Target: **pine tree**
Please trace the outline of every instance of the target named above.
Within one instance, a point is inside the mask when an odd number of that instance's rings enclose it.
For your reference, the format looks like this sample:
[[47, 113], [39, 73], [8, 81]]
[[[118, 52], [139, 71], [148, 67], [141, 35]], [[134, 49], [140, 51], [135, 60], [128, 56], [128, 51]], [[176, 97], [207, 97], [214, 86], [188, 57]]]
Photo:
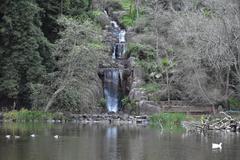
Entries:
[[47, 40], [41, 30], [41, 23], [39, 15], [40, 9], [37, 5], [34, 0], [12, 0], [5, 4], [5, 10], [3, 13], [2, 20], [0, 24], [1, 28], [0, 29], [1, 36], [0, 37], [1, 42], [0, 49], [0, 91], [0, 99], [8, 99], [8, 105], [12, 105], [16, 101], [18, 106], [30, 107], [31, 105], [30, 97], [31, 93], [31, 86], [40, 83], [43, 79], [43, 75], [46, 75], [46, 70], [50, 68], [51, 65], [49, 59], [51, 59], [50, 48], [49, 44]]
[[57, 20], [59, 16], [61, 13], [61, 0], [36, 0], [37, 3], [42, 10], [41, 9], [41, 13], [40, 11], [42, 25], [41, 28], [45, 36], [46, 37], [47, 37], [49, 41], [53, 43], [54, 42], [59, 38], [58, 34], [60, 27], [57, 22]]

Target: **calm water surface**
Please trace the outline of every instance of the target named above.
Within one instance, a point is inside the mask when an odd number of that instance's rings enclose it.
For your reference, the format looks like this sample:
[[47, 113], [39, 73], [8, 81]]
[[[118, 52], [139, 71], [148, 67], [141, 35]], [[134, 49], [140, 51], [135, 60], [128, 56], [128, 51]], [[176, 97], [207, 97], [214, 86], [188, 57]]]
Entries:
[[[10, 123], [6, 124], [0, 124], [0, 160], [240, 160], [240, 135], [232, 133], [212, 133], [206, 136], [199, 134], [188, 134], [184, 132], [180, 133], [162, 133], [157, 129], [153, 129], [149, 127], [131, 126], [84, 125], [76, 124], [66, 124], [62, 125], [58, 124], [19, 124]], [[223, 150], [212, 150], [211, 147], [212, 142], [223, 142]], [[5, 134], [20, 135], [21, 139], [6, 139]], [[32, 138], [29, 136], [33, 133], [37, 134], [37, 138]], [[55, 134], [61, 135], [59, 139], [53, 139]]]

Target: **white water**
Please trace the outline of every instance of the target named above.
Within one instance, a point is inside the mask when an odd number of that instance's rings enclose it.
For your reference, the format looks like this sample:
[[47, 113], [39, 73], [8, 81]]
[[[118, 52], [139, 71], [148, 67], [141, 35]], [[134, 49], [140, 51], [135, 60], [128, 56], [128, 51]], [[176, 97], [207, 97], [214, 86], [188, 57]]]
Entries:
[[109, 17], [109, 16], [106, 10], [104, 10], [105, 15], [108, 17]]
[[[104, 71], [104, 94], [106, 101], [107, 108], [109, 112], [116, 112], [118, 111], [121, 104], [120, 103], [121, 94], [120, 91], [120, 81], [121, 83], [120, 75], [121, 71], [118, 69], [109, 69]], [[119, 26], [116, 21], [111, 21], [112, 30], [112, 34], [118, 41], [118, 42], [113, 44], [112, 49], [112, 59], [114, 60], [124, 58], [126, 49], [125, 44], [126, 40], [125, 38], [126, 32], [125, 30], [121, 30]], [[104, 13], [108, 15], [106, 10]]]
[[119, 34], [119, 43], [125, 43], [126, 42], [125, 38], [126, 32], [125, 30], [121, 30]]
[[119, 27], [119, 26], [116, 21], [111, 21], [111, 25], [112, 24], [114, 28], [118, 29]]
[[109, 112], [117, 112], [119, 107], [119, 71], [116, 69], [109, 69], [104, 71], [104, 96], [105, 94], [107, 108]]

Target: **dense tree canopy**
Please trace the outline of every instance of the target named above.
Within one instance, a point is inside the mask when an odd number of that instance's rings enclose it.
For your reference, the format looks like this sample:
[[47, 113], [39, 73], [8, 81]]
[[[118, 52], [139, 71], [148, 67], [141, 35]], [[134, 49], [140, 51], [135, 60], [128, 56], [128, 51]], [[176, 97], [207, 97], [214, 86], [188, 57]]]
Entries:
[[5, 107], [17, 105], [17, 107], [32, 107], [32, 95], [37, 85], [47, 83], [47, 74], [52, 72], [57, 69], [56, 63], [52, 55], [55, 47], [53, 43], [59, 38], [58, 32], [60, 31], [61, 27], [57, 21], [58, 17], [62, 14], [71, 15], [81, 15], [83, 11], [87, 12], [90, 7], [90, 0], [80, 0], [76, 1], [70, 0], [5, 0], [0, 7], [0, 14], [1, 18], [0, 25], [0, 42], [1, 40], [0, 49], [0, 105]]

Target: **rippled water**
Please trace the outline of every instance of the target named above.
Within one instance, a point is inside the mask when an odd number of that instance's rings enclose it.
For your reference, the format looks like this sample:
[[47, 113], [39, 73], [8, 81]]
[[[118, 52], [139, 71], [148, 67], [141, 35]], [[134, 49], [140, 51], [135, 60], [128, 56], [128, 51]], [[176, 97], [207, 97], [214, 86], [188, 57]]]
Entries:
[[[156, 129], [152, 129], [148, 127], [134, 126], [118, 126], [96, 125], [64, 124], [65, 125], [55, 124], [0, 124], [0, 160], [240, 160], [240, 135], [233, 133], [212, 133], [206, 136], [200, 134], [174, 133], [163, 133]], [[219, 142], [223, 142], [223, 150], [212, 150], [211, 147], [212, 142]], [[5, 134], [20, 135], [20, 139], [6, 139]], [[37, 138], [32, 138], [29, 136], [33, 133], [37, 134]], [[60, 135], [60, 139], [53, 139], [56, 134]]]

